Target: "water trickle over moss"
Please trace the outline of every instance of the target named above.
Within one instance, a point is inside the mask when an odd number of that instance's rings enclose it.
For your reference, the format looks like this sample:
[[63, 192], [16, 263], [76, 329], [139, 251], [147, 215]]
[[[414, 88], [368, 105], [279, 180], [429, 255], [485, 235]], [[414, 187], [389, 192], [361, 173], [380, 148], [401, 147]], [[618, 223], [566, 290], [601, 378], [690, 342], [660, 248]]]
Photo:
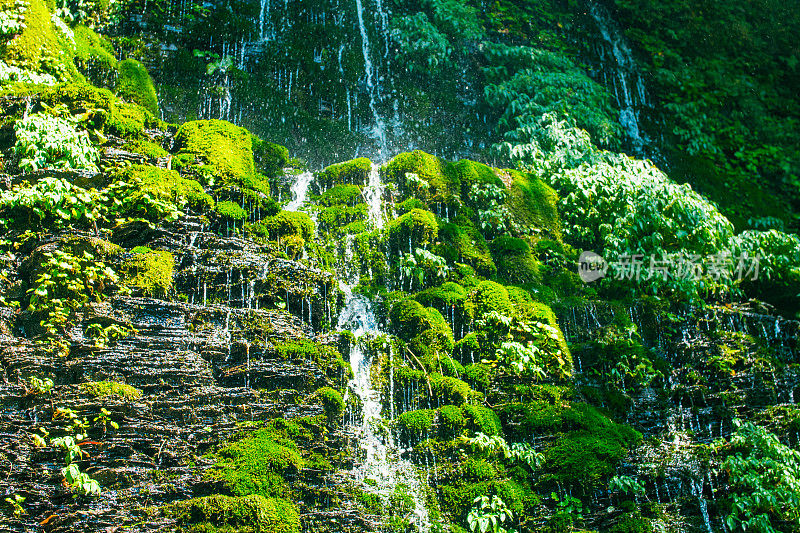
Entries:
[[175, 146], [179, 154], [197, 155], [204, 159], [206, 163], [212, 167], [215, 175], [222, 179], [223, 184], [232, 182], [255, 173], [255, 167], [252, 138], [249, 132], [245, 129], [223, 120], [201, 120], [186, 123], [179, 129], [175, 137]]
[[165, 298], [172, 287], [175, 262], [173, 255], [168, 251], [156, 251], [146, 247], [137, 247], [132, 250], [133, 256], [123, 264], [130, 280], [129, 284], [142, 290], [144, 295], [152, 297]]
[[284, 499], [276, 498], [268, 498], [258, 495], [252, 495], [241, 497], [234, 497], [222, 495], [213, 495], [177, 502], [164, 507], [165, 514], [175, 518], [182, 525], [187, 526], [192, 525], [190, 531], [203, 531], [208, 532], [229, 531], [233, 528], [240, 533], [300, 533], [300, 519], [294, 504]]
[[98, 382], [91, 382], [80, 384], [81, 391], [94, 397], [99, 398], [106, 398], [114, 396], [130, 401], [135, 400], [141, 397], [142, 391], [130, 385], [112, 381], [102, 381]]
[[118, 63], [118, 69], [119, 73], [116, 90], [117, 94], [122, 98], [130, 102], [138, 104], [149, 111], [155, 117], [159, 116], [158, 98], [151, 78], [145, 67], [139, 62], [134, 59], [127, 59]]

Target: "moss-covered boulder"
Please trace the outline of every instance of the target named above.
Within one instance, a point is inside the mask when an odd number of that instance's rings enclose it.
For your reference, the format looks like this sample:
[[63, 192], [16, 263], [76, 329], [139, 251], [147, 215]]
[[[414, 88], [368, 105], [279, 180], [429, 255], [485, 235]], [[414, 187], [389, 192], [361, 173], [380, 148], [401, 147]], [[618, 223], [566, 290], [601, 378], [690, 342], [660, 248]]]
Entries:
[[262, 140], [256, 136], [252, 136], [252, 144], [254, 161], [257, 169], [269, 177], [276, 177], [289, 163], [289, 152], [287, 148], [281, 145]]
[[409, 343], [410, 348], [426, 367], [432, 370], [437, 367], [436, 362], [439, 356], [448, 354], [453, 351], [454, 344], [452, 331], [450, 326], [438, 310], [429, 307], [425, 307], [413, 299], [404, 299], [394, 304], [391, 309], [390, 316], [392, 329], [400, 338]]
[[491, 312], [495, 312], [505, 316], [513, 316], [514, 312], [514, 307], [509, 296], [508, 290], [504, 286], [492, 281], [486, 281], [480, 282], [470, 294], [469, 301], [469, 309], [472, 315], [476, 319], [480, 319], [486, 316]]
[[234, 497], [222, 495], [211, 495], [178, 502], [164, 507], [165, 514], [176, 519], [178, 523], [194, 531], [236, 531], [240, 533], [300, 533], [300, 520], [295, 506], [292, 502], [278, 498], [268, 498], [258, 495], [252, 495], [241, 497]]
[[433, 241], [436, 237], [438, 233], [438, 226], [435, 216], [429, 211], [418, 209], [414, 209], [389, 222], [387, 229], [390, 244], [393, 250], [411, 253], [415, 247], [424, 247]]
[[460, 184], [457, 178], [448, 168], [449, 164], [432, 155], [418, 150], [399, 154], [386, 164], [385, 169], [386, 180], [396, 184], [404, 194], [414, 196], [427, 203], [439, 203], [450, 204], [456, 202], [460, 194]]
[[155, 117], [159, 117], [159, 112], [158, 99], [152, 79], [144, 66], [138, 61], [134, 59], [127, 59], [118, 63], [118, 78], [116, 90], [117, 94], [122, 98], [130, 102], [138, 104], [150, 112]]
[[353, 185], [363, 185], [367, 183], [372, 166], [371, 161], [365, 157], [352, 160], [328, 166], [322, 172], [318, 173], [315, 180], [318, 185], [324, 189], [327, 189], [336, 185], [348, 184]]
[[542, 281], [538, 261], [534, 258], [529, 245], [524, 239], [507, 236], [500, 236], [492, 241], [490, 245], [494, 262], [497, 266], [497, 275], [510, 284], [533, 284]]
[[158, 220], [163, 212], [163, 207], [156, 202], [167, 202], [180, 209], [188, 207], [197, 212], [206, 212], [214, 207], [215, 202], [197, 181], [181, 177], [178, 172], [148, 165], [132, 165], [120, 173], [118, 177], [134, 186], [131, 192], [123, 200], [123, 210], [127, 209], [129, 215], [136, 215]]
[[183, 154], [199, 156], [213, 169], [213, 173], [225, 183], [233, 183], [255, 173], [255, 165], [253, 151], [253, 141], [250, 133], [245, 129], [223, 120], [201, 120], [185, 123], [178, 131], [175, 137], [175, 147], [179, 154]]

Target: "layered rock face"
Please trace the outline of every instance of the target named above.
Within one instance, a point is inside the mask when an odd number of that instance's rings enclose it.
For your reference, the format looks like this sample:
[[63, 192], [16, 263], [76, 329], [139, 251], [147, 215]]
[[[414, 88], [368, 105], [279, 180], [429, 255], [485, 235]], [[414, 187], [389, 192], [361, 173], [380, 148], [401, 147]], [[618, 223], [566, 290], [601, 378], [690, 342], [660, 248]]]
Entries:
[[[674, 182], [650, 163], [598, 149], [585, 131], [498, 86], [494, 102], [509, 107], [507, 148], [517, 170], [466, 160], [450, 161], [416, 149], [385, 158], [348, 160], [314, 171], [283, 147], [226, 120], [161, 121], [148, 71], [132, 59], [117, 63], [107, 42], [83, 24], [65, 25], [42, 3], [32, 2], [14, 15], [9, 6], [0, 133], [3, 170], [0, 194], [0, 405], [1, 531], [388, 532], [634, 532], [797, 531], [800, 430], [797, 303], [800, 242], [794, 234], [773, 229], [738, 232], [712, 201]], [[367, 79], [381, 75], [373, 32], [359, 1], [342, 16], [363, 26], [361, 57]], [[618, 271], [634, 257], [656, 259], [685, 272], [636, 276]], [[261, 4], [259, 43], [289, 38], [269, 2]], [[607, 256], [606, 278], [589, 283], [580, 277], [584, 248]], [[389, 99], [368, 83], [359, 113], [375, 112], [364, 123], [381, 123]], [[585, 80], [583, 97], [598, 88], [555, 56], [538, 56], [570, 80]], [[496, 60], [527, 61], [531, 50], [499, 46], [484, 50]], [[593, 136], [607, 127], [605, 110], [587, 123]], [[49, 43], [40, 55], [21, 45], [36, 37]], [[312, 10], [307, 16], [322, 27], [339, 24]], [[231, 67], [216, 59], [208, 75]], [[752, 267], [744, 277], [734, 271], [745, 262]], [[630, 106], [623, 126], [634, 132]], [[319, 65], [330, 67], [332, 58], [321, 53]], [[606, 26], [609, 42], [622, 38]]]

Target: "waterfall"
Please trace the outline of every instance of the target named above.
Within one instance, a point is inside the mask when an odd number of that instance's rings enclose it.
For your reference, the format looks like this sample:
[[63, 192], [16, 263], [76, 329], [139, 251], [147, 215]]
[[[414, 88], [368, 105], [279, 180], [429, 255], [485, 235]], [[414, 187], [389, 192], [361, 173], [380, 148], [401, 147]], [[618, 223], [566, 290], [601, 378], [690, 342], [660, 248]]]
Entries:
[[291, 187], [292, 201], [284, 208], [288, 211], [298, 211], [303, 205], [305, 203], [310, 183], [312, 182], [314, 177], [312, 172], [305, 172], [299, 175], [298, 175]]
[[364, 195], [368, 205], [368, 217], [371, 227], [379, 230], [383, 228], [384, 222], [382, 207], [383, 186], [380, 179], [379, 167], [373, 163], [370, 172], [367, 185], [364, 190]]
[[364, 13], [363, 5], [361, 0], [356, 0], [356, 6], [362, 45], [362, 51], [364, 62], [365, 78], [369, 100], [369, 106], [373, 116], [374, 122], [372, 132], [379, 145], [379, 159], [387, 157], [388, 153], [385, 121], [379, 112], [377, 107], [379, 96], [379, 87], [376, 86], [374, 69], [371, 58], [370, 45], [368, 33], [364, 21]]
[[[640, 131], [639, 118], [641, 109], [646, 103], [646, 95], [644, 83], [632, 54], [631, 50], [623, 36], [612, 20], [610, 14], [601, 6], [595, 2], [589, 2], [589, 12], [597, 25], [605, 45], [601, 51], [601, 61], [613, 70], [614, 75], [613, 84], [615, 99], [620, 112], [619, 120], [633, 144], [634, 152], [640, 153], [647, 142]], [[609, 59], [611, 64], [606, 63], [605, 59]]]
[[350, 351], [350, 363], [353, 373], [345, 397], [345, 403], [352, 392], [361, 402], [361, 421], [359, 425], [351, 419], [347, 430], [355, 439], [363, 453], [363, 461], [355, 465], [351, 474], [362, 490], [379, 495], [386, 502], [400, 484], [404, 485], [414, 502], [414, 517], [410, 520], [419, 532], [427, 532], [432, 528], [425, 504], [427, 484], [426, 476], [410, 461], [401, 457], [401, 453], [391, 432], [384, 429], [390, 421], [383, 417], [380, 391], [373, 389], [372, 378], [373, 361], [366, 344], [366, 340], [385, 334], [380, 329], [371, 302], [367, 297], [353, 293], [360, 269], [358, 263], [358, 256], [352, 255], [352, 238], [345, 245], [344, 263], [340, 271], [346, 280], [339, 283], [345, 297], [345, 302], [337, 323], [338, 330], [350, 330], [357, 339]]

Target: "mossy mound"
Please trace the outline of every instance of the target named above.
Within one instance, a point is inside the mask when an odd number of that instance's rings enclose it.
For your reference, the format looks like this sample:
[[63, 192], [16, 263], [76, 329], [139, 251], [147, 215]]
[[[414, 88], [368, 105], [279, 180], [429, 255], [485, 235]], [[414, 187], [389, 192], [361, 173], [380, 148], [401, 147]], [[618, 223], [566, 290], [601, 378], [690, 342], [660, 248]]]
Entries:
[[397, 184], [401, 192], [407, 195], [412, 195], [427, 203], [441, 203], [448, 204], [455, 203], [460, 194], [460, 184], [455, 176], [447, 173], [449, 164], [430, 154], [417, 150], [412, 152], [402, 153], [398, 155], [386, 164], [385, 173], [387, 181]]
[[166, 515], [175, 518], [182, 526], [191, 526], [190, 531], [233, 531], [232, 527], [239, 533], [300, 533], [300, 520], [295, 505], [289, 501], [278, 498], [268, 498], [258, 495], [252, 495], [241, 497], [234, 497], [222, 495], [212, 495], [174, 503], [163, 508]]
[[88, 382], [80, 385], [80, 390], [93, 397], [98, 398], [102, 398], [117, 397], [128, 401], [132, 401], [140, 398], [143, 392], [130, 385], [112, 381], [101, 381], [99, 382]]
[[159, 112], [158, 99], [152, 79], [146, 69], [141, 63], [134, 59], [127, 59], [118, 63], [118, 79], [116, 89], [117, 94], [122, 98], [130, 102], [138, 104], [147, 110], [155, 117], [159, 117]]
[[393, 250], [398, 251], [407, 251], [412, 254], [414, 247], [425, 247], [435, 239], [438, 233], [438, 225], [434, 216], [431, 212], [419, 209], [414, 209], [389, 222], [387, 229], [390, 244]]
[[[9, 66], [21, 69], [27, 73], [26, 78], [18, 81], [48, 82], [48, 79], [38, 79], [32, 76], [43, 74], [50, 78], [49, 83], [81, 80], [82, 76], [78, 72], [72, 60], [74, 47], [73, 39], [53, 22], [52, 14], [44, 0], [30, 0], [24, 15], [25, 27], [5, 44], [3, 52], [3, 59]], [[13, 12], [17, 9], [14, 0], [1, 0], [0, 10]]]
[[313, 400], [321, 404], [324, 410], [329, 423], [335, 423], [340, 422], [345, 409], [345, 403], [340, 393], [336, 390], [330, 387], [322, 387], [313, 393]]
[[118, 62], [112, 44], [107, 37], [99, 35], [85, 25], [74, 25], [73, 30], [75, 45], [75, 56], [74, 61], [77, 67], [83, 71], [84, 75], [90, 76], [96, 69], [99, 75], [90, 77], [94, 78], [100, 77], [102, 82], [108, 80], [117, 73]]
[[232, 220], [243, 220], [247, 218], [248, 214], [238, 203], [230, 201], [222, 201], [217, 203], [216, 211], [221, 217]]
[[537, 283], [541, 281], [541, 276], [538, 262], [533, 256], [529, 245], [524, 239], [507, 236], [502, 236], [493, 240], [490, 245], [492, 256], [497, 267], [497, 275], [507, 282], [513, 284], [520, 284], [524, 285]]
[[266, 497], [289, 497], [291, 492], [285, 478], [296, 475], [305, 464], [296, 443], [273, 425], [243, 434], [214, 454], [217, 461], [209, 474], [212, 478], [220, 481], [235, 495], [242, 496], [254, 494]]
[[451, 353], [454, 346], [452, 330], [439, 311], [433, 308], [425, 307], [413, 299], [404, 299], [394, 304], [391, 309], [390, 316], [392, 329], [402, 339], [408, 343], [409, 347], [429, 370], [434, 370], [437, 357]]
[[281, 241], [291, 237], [298, 237], [304, 241], [309, 241], [313, 237], [315, 228], [312, 220], [306, 213], [290, 211], [281, 211], [277, 215], [265, 218], [249, 227], [249, 231], [254, 234], [263, 236], [275, 241]]
[[558, 196], [555, 190], [541, 180], [530, 174], [509, 170], [507, 172], [513, 180], [507, 202], [508, 207], [516, 222], [521, 228], [536, 228], [537, 232], [560, 241], [562, 235], [561, 226], [558, 210]]
[[175, 135], [175, 147], [179, 154], [200, 156], [213, 170], [214, 175], [220, 178], [223, 184], [233, 183], [255, 173], [255, 165], [253, 151], [253, 141], [250, 133], [245, 129], [223, 120], [202, 120], [184, 123]]
[[189, 207], [198, 212], [206, 212], [214, 207], [214, 201], [197, 181], [181, 177], [177, 172], [147, 165], [132, 165], [123, 171], [119, 177], [124, 180], [137, 185], [134, 193], [124, 199], [125, 205], [130, 205], [138, 211], [134, 214], [154, 219], [161, 217], [158, 207], [148, 200], [153, 199], [171, 203], [180, 208]]
[[469, 299], [470, 310], [475, 319], [481, 319], [493, 312], [509, 317], [514, 315], [514, 306], [509, 296], [508, 290], [502, 285], [492, 281], [487, 280], [478, 284], [470, 294]]
[[372, 168], [372, 164], [370, 160], [366, 158], [358, 158], [353, 160], [332, 165], [327, 167], [316, 176], [316, 181], [322, 189], [327, 189], [336, 185], [341, 185], [345, 184], [354, 185], [364, 185], [367, 181]]
[[289, 152], [287, 148], [281, 145], [265, 141], [253, 135], [252, 140], [253, 155], [255, 164], [258, 170], [262, 172], [269, 177], [274, 177], [281, 173], [283, 169], [289, 162]]
[[436, 253], [452, 263], [463, 263], [473, 268], [479, 275], [489, 278], [496, 276], [497, 269], [487, 244], [482, 234], [468, 218], [460, 214], [451, 223], [443, 222], [439, 225], [438, 237], [441, 242], [435, 249]]
[[167, 295], [172, 287], [175, 262], [173, 255], [168, 251], [154, 251], [147, 247], [137, 247], [132, 250], [132, 257], [124, 262], [124, 267], [131, 286], [139, 288], [145, 296], [163, 298]]
[[41, 100], [51, 106], [62, 104], [66, 105], [73, 114], [90, 113], [90, 125], [97, 129], [128, 139], [137, 139], [143, 137], [145, 128], [158, 127], [158, 121], [149, 111], [136, 104], [122, 102], [107, 89], [101, 89], [85, 83], [71, 83], [57, 86], [41, 91]]

